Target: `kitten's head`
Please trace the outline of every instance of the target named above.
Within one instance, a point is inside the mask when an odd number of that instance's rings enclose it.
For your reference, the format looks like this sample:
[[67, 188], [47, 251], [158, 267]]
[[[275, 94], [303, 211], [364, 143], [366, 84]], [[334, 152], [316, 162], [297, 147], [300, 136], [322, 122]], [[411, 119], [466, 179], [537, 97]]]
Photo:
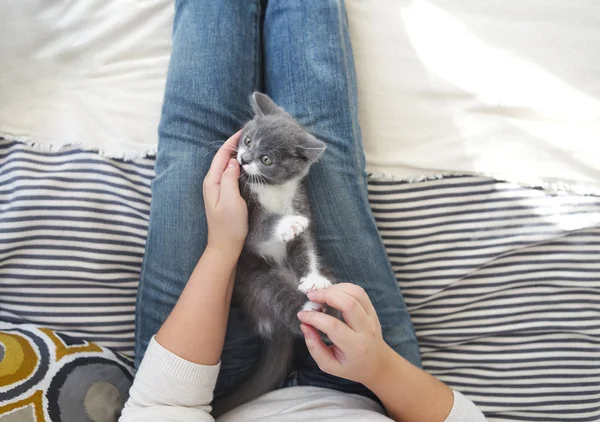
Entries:
[[256, 92], [249, 98], [256, 116], [244, 126], [238, 146], [237, 159], [250, 182], [273, 184], [282, 184], [292, 180], [299, 180], [306, 175], [311, 164], [316, 161], [325, 149], [325, 144], [304, 130], [289, 114], [279, 107], [266, 95]]

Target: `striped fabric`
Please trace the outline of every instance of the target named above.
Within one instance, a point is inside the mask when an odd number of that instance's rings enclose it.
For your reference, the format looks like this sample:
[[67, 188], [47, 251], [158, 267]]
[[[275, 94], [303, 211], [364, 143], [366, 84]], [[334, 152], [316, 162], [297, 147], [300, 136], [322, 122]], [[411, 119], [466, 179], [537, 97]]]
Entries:
[[[600, 420], [600, 198], [554, 194], [485, 178], [453, 177], [416, 183], [369, 181], [370, 199], [376, 220], [406, 299], [421, 344], [425, 368], [475, 401], [492, 422], [526, 421], [557, 422]], [[145, 159], [127, 163], [73, 148], [42, 152], [21, 144], [0, 140], [0, 319], [46, 325], [132, 355], [133, 348], [134, 304], [148, 221], [153, 160]]]
[[150, 198], [150, 184], [154, 175], [152, 159], [145, 159], [129, 162], [108, 159], [95, 153], [72, 148], [55, 151], [41, 151], [21, 144], [0, 139], [0, 320], [12, 322], [24, 321], [51, 327], [73, 335], [83, 337], [127, 354], [133, 354], [134, 305], [147, 232]]
[[382, 236], [405, 297], [420, 342], [425, 369], [474, 400], [491, 421], [526, 421], [555, 422], [600, 420], [600, 198], [551, 194], [485, 178], [455, 177], [409, 184], [370, 181], [370, 202]]

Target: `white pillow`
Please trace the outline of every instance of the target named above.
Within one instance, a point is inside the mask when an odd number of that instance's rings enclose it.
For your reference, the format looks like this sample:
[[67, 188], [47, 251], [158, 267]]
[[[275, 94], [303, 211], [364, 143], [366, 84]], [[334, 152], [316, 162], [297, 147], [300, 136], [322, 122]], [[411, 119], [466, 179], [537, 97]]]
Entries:
[[427, 173], [475, 173], [499, 176], [526, 183], [552, 185], [560, 181], [575, 181], [578, 188], [596, 191], [600, 182], [600, 7], [596, 0], [565, 1], [561, 0], [347, 0], [359, 90], [359, 109], [369, 170], [408, 179]]

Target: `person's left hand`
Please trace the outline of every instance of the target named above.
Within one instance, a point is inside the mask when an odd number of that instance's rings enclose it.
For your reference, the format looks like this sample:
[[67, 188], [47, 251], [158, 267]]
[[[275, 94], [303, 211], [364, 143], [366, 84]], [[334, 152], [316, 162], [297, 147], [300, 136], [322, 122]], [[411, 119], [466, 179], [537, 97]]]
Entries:
[[248, 215], [247, 206], [240, 194], [238, 178], [240, 174], [239, 163], [232, 156], [237, 146], [241, 130], [227, 140], [219, 150], [213, 160], [209, 171], [204, 180], [203, 186], [204, 202], [208, 226], [208, 247], [219, 250], [223, 253], [231, 253], [239, 255], [248, 232]]

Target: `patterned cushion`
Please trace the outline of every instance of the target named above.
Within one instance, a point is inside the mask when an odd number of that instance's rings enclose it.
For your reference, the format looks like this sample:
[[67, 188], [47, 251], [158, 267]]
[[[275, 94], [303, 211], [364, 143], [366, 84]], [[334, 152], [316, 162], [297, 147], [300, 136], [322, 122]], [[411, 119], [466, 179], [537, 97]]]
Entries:
[[133, 375], [132, 362], [122, 356], [96, 344], [75, 338], [56, 331], [27, 324], [0, 323], [0, 422], [83, 421], [116, 421], [127, 398]]

